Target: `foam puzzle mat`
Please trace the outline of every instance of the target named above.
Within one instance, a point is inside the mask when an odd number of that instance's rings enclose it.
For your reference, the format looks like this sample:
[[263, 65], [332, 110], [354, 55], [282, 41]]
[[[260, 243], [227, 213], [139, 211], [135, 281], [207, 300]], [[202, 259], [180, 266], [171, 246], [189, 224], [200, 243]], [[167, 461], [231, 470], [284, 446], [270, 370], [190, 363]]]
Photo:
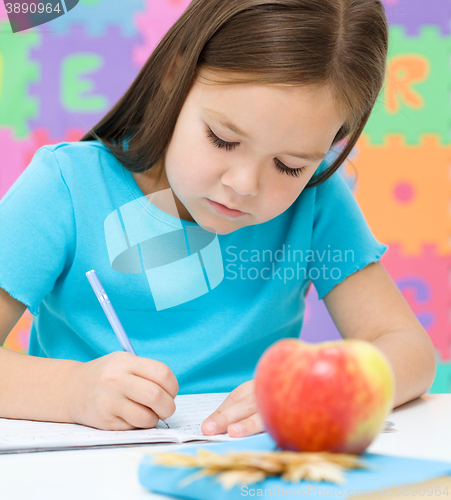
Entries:
[[[382, 262], [432, 340], [437, 352], [437, 375], [430, 392], [451, 392], [451, 0], [384, 0], [390, 31], [390, 43], [386, 81], [372, 115], [358, 143], [340, 171], [353, 192], [376, 238], [389, 246]], [[4, 3], [0, 3], [0, 199], [24, 170], [38, 147], [63, 141], [76, 141], [107, 112], [128, 87], [163, 36], [189, 5], [189, 0], [81, 0], [77, 6], [53, 21], [19, 33], [12, 33]], [[323, 302], [319, 301], [314, 287], [309, 289], [301, 338], [312, 343], [341, 338]], [[29, 331], [32, 317], [27, 310], [6, 340], [5, 347], [27, 353]]]

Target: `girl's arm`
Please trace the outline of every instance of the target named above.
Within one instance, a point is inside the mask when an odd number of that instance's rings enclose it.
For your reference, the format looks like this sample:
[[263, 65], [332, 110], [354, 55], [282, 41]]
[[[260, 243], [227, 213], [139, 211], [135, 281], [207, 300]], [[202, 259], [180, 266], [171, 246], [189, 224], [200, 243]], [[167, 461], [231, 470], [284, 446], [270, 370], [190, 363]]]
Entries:
[[323, 299], [336, 326], [343, 338], [355, 338], [369, 341], [382, 350], [390, 362], [394, 371], [396, 384], [394, 408], [422, 395], [430, 388], [434, 380], [436, 371], [436, 356], [435, 349], [428, 335], [408, 305], [403, 296], [381, 263], [378, 261], [349, 276], [330, 291]]
[[[436, 358], [435, 349], [429, 337], [413, 313], [402, 295], [380, 262], [375, 262], [349, 276], [330, 291], [323, 299], [339, 331], [344, 338], [357, 338], [371, 342], [384, 352], [391, 364], [395, 375], [395, 407], [423, 395], [430, 387], [435, 377], [436, 367]], [[242, 384], [229, 394], [220, 407], [202, 423], [202, 432], [207, 435], [229, 432], [232, 437], [243, 437], [264, 431], [263, 423], [258, 413], [255, 398], [254, 379]], [[215, 422], [215, 428], [211, 431], [207, 424]], [[240, 430], [235, 430], [238, 423]]]
[[[170, 417], [175, 411], [174, 399], [179, 389], [177, 379], [168, 366], [159, 361], [140, 357], [127, 352], [117, 351], [88, 362], [82, 362], [73, 360], [45, 358], [19, 353], [0, 346], [0, 417], [6, 418], [75, 423], [105, 430], [126, 430], [155, 427], [159, 420]], [[0, 288], [0, 340], [2, 345], [10, 331], [20, 318], [26, 308], [24, 304], [12, 298], [7, 292]]]
[[[0, 347], [0, 417], [61, 422], [73, 422], [70, 415], [68, 396], [70, 392], [68, 388], [74, 370], [80, 363], [76, 361], [49, 359], [31, 356]], [[23, 314], [26, 308], [24, 304], [11, 297], [6, 291], [0, 288], [0, 345], [3, 345], [8, 335]]]

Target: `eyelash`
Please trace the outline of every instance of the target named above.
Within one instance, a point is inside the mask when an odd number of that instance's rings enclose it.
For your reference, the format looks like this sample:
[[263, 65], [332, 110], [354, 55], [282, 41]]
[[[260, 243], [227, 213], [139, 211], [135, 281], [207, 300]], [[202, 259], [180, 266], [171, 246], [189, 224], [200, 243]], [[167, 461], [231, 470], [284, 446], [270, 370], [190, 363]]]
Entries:
[[[215, 135], [209, 127], [207, 127], [207, 136], [214, 145], [219, 148], [224, 148], [228, 151], [235, 149], [236, 143], [227, 142], [220, 139]], [[297, 177], [305, 171], [307, 167], [302, 167], [294, 169], [290, 168], [286, 166], [275, 157], [275, 163], [278, 169], [282, 172], [292, 176]]]

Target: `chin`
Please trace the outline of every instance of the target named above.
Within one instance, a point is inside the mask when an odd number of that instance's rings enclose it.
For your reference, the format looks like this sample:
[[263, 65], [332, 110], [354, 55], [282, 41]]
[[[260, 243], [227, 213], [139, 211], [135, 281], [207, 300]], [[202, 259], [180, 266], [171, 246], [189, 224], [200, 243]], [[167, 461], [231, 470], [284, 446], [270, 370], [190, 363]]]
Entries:
[[235, 231], [240, 228], [232, 228], [230, 229], [218, 230], [217, 229], [216, 234], [221, 235], [226, 235], [231, 233]]
[[217, 219], [205, 221], [201, 220], [196, 222], [206, 231], [214, 233], [220, 235], [224, 235], [229, 234], [237, 230], [243, 226], [236, 227], [231, 223], [225, 220], [220, 220]]
[[211, 227], [211, 225], [204, 225], [199, 223], [200, 226], [206, 231], [220, 235], [224, 235], [229, 234], [238, 229], [239, 228], [229, 228], [219, 227], [215, 225], [214, 227]]

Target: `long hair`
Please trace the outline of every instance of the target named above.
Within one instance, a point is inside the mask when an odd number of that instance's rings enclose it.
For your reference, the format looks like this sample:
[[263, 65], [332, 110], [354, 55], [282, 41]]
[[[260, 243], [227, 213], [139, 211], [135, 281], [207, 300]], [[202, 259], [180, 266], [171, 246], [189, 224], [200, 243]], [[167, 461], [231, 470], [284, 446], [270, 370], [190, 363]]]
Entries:
[[[332, 146], [343, 140], [344, 146], [332, 164], [319, 175], [312, 177], [307, 187], [318, 185], [332, 175], [346, 159], [357, 141], [369, 117], [384, 81], [388, 46], [388, 25], [381, 0], [192, 0], [191, 4], [169, 30], [152, 53], [131, 85], [116, 104], [80, 141], [98, 140], [107, 146], [125, 168], [133, 172], [144, 172], [157, 164], [166, 150], [185, 99], [202, 69], [213, 70], [218, 76], [227, 74], [227, 85], [244, 83], [299, 86], [328, 84], [331, 88], [339, 109], [347, 118], [335, 137]], [[231, 74], [237, 77], [231, 80]], [[219, 77], [216, 83], [222, 83]]]

